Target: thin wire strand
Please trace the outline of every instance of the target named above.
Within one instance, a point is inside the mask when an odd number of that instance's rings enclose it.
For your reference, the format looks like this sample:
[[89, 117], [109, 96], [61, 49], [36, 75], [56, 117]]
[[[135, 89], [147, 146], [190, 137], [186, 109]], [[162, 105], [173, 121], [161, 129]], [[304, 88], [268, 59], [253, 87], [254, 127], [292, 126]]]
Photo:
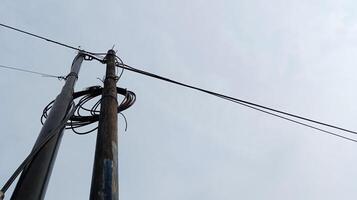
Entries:
[[21, 68], [8, 66], [2, 65], [0, 65], [0, 69], [1, 68], [12, 70], [28, 73], [39, 75], [43, 76], [44, 77], [51, 77], [59, 79], [65, 79], [65, 77], [63, 76], [58, 76], [44, 73], [30, 70], [23, 69]]

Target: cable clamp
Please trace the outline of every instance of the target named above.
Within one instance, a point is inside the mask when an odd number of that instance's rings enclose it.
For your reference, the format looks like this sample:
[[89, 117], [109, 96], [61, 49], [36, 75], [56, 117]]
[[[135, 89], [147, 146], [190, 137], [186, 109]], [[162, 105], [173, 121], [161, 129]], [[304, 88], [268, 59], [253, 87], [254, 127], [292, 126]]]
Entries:
[[66, 77], [62, 76], [57, 76], [57, 79], [60, 80], [66, 80]]
[[83, 59], [87, 61], [89, 61], [93, 60], [93, 56], [92, 56], [88, 54], [82, 54], [84, 55]]

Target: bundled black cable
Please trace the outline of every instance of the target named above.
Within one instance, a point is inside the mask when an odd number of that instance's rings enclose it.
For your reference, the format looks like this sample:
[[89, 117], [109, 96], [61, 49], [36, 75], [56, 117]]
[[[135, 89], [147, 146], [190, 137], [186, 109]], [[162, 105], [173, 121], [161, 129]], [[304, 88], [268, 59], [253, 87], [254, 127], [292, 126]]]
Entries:
[[[78, 128], [84, 127], [99, 121], [101, 99], [98, 100], [93, 106], [88, 108], [84, 106], [91, 100], [102, 94], [103, 87], [99, 86], [88, 87], [87, 89], [73, 94], [73, 99], [80, 98], [77, 104], [76, 110], [75, 111], [66, 124], [65, 129], [71, 129], [77, 134], [86, 134], [91, 132], [97, 129], [98, 127], [93, 128], [87, 131], [82, 132], [78, 131]], [[119, 113], [125, 110], [133, 105], [136, 99], [136, 95], [132, 92], [122, 88], [117, 87], [117, 93], [124, 96], [124, 98], [118, 106], [117, 111]], [[52, 108], [53, 100], [44, 108], [43, 113], [41, 117], [41, 123], [43, 124], [45, 118], [46, 120], [48, 111]]]

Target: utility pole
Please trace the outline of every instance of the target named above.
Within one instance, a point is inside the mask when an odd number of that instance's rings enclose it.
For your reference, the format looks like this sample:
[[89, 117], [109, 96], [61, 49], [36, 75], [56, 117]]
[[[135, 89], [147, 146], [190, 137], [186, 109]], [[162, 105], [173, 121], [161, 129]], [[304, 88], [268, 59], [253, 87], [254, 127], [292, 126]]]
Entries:
[[99, 120], [94, 163], [90, 196], [90, 200], [119, 200], [118, 172], [118, 155], [117, 110], [118, 105], [117, 98], [117, 91], [116, 87], [117, 77], [115, 71], [115, 67], [116, 59], [114, 50], [109, 50], [105, 58], [106, 64], [106, 74], [104, 82], [104, 86], [102, 94], [100, 114]]
[[48, 116], [40, 132], [33, 149], [38, 148], [42, 141], [44, 141], [55, 130], [56, 132], [54, 137], [50, 139], [47, 143], [38, 153], [31, 162], [31, 163], [26, 166], [22, 173], [11, 197], [11, 200], [40, 200], [44, 199], [45, 194], [56, 157], [63, 133], [64, 126], [63, 121], [71, 107], [73, 97], [74, 87], [84, 56], [80, 51], [72, 63], [71, 70], [66, 79], [66, 81], [60, 93], [56, 98]]

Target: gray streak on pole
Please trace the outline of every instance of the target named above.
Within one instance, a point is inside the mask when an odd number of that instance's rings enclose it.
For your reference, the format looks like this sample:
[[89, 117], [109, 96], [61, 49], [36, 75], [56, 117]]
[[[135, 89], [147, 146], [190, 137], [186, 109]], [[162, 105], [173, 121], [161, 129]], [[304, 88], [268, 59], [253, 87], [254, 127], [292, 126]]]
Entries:
[[[61, 127], [58, 132], [40, 151], [34, 158], [32, 161], [23, 171], [16, 186], [11, 198], [13, 200], [40, 200], [44, 199], [47, 187], [60, 143], [62, 136], [64, 127]], [[34, 148], [36, 148], [47, 135], [55, 128], [59, 126], [69, 110], [73, 99], [74, 86], [77, 79], [78, 75], [84, 56], [79, 52], [72, 63], [71, 70], [60, 93], [56, 98], [48, 117], [42, 128], [35, 144]]]
[[101, 102], [101, 106], [97, 137], [92, 179], [90, 198], [92, 200], [119, 200], [118, 171], [118, 154], [117, 111], [117, 105], [118, 107], [116, 86], [117, 78], [115, 72], [115, 53], [113, 50], [109, 50], [105, 58], [107, 65], [106, 70], [106, 74]]

